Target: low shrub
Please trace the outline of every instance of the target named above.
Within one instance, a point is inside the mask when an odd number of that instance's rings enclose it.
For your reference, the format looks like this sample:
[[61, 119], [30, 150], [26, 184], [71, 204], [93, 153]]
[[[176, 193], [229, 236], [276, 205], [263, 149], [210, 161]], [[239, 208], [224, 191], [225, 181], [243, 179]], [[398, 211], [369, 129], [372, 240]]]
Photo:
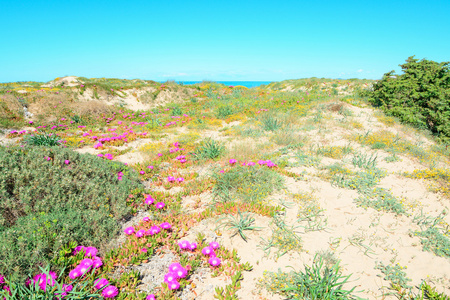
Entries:
[[[38, 266], [53, 259], [61, 246], [71, 241], [99, 247], [119, 231], [118, 221], [129, 213], [125, 201], [131, 190], [138, 188], [138, 177], [121, 164], [103, 160], [91, 155], [77, 153], [65, 148], [55, 147], [24, 148], [13, 147], [9, 148], [0, 148], [0, 273], [23, 276], [36, 270]], [[119, 178], [118, 172], [122, 172], [124, 176]]]

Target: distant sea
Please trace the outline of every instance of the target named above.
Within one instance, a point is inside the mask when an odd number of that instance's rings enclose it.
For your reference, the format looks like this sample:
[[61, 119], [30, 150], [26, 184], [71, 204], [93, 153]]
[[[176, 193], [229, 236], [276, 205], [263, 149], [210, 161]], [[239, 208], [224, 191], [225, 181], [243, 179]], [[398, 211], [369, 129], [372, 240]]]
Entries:
[[[244, 86], [250, 88], [268, 84], [272, 82], [273, 81], [212, 81], [215, 82], [220, 83], [229, 86], [237, 86], [239, 85]], [[201, 81], [176, 81], [178, 84], [183, 83], [181, 84], [187, 85], [199, 83], [203, 82]]]

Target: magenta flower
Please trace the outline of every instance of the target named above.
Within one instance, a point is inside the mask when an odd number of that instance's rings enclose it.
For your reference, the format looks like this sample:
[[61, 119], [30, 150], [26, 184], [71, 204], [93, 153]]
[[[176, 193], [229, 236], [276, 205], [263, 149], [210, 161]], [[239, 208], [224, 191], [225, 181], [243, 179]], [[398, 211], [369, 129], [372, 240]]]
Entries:
[[152, 226], [149, 230], [148, 233], [149, 235], [153, 235], [157, 234], [161, 231], [160, 227], [156, 226]]
[[154, 167], [150, 165], [151, 166], [147, 166], [147, 168], [151, 169], [155, 168]]
[[156, 298], [154, 294], [151, 294], [146, 296], [146, 300], [156, 300]]
[[145, 173], [145, 171], [140, 171], [139, 173], [142, 175], [146, 174]]
[[155, 207], [158, 209], [163, 209], [165, 207], [165, 203], [163, 202], [160, 202], [156, 203]]
[[206, 247], [202, 249], [202, 254], [210, 256], [215, 256], [215, 253], [212, 247]]
[[229, 162], [231, 164], [235, 164], [237, 162], [236, 159], [230, 159]]
[[168, 176], [167, 180], [168, 182], [172, 182], [176, 180], [175, 179], [173, 176]]
[[170, 223], [166, 222], [164, 222], [160, 224], [160, 227], [166, 230], [172, 229], [170, 228], [172, 227]]
[[96, 256], [98, 252], [97, 248], [93, 247], [87, 247], [83, 250], [85, 250], [85, 257], [92, 257]]
[[92, 259], [86, 258], [87, 259], [83, 259], [80, 263], [79, 265], [85, 266], [88, 267], [92, 266], [94, 261]]
[[168, 284], [173, 281], [176, 281], [177, 279], [178, 278], [176, 273], [174, 272], [170, 272], [166, 274], [165, 274], [164, 278], [164, 282], [168, 283]]
[[144, 236], [145, 234], [145, 230], [143, 229], [139, 230], [138, 230], [135, 235], [139, 238]]
[[143, 218], [142, 221], [146, 222], [150, 221], [150, 218], [147, 216]]
[[140, 251], [144, 253], [147, 253], [148, 249], [146, 248], [142, 248]]
[[211, 257], [209, 260], [209, 264], [214, 267], [216, 267], [220, 265], [221, 264], [221, 260], [219, 258], [215, 257]]
[[266, 163], [267, 162], [263, 160], [259, 160], [258, 163], [260, 165], [265, 165]]
[[219, 246], [220, 246], [218, 242], [214, 241], [212, 241], [209, 245], [211, 248], [215, 250], [219, 248]]
[[130, 235], [134, 233], [135, 232], [133, 227], [129, 227], [125, 229], [124, 232], [126, 235]]
[[81, 245], [80, 245], [76, 247], [75, 246], [73, 253], [75, 255], [79, 252], [83, 250], [84, 250], [85, 247]]
[[153, 204], [153, 203], [155, 199], [150, 195], [149, 195], [144, 199], [146, 199], [145, 202], [145, 204], [149, 205]]
[[5, 283], [5, 279], [3, 275], [0, 275], [0, 285]]
[[79, 277], [84, 274], [80, 271], [80, 269], [78, 265], [76, 268], [69, 272], [69, 276], [71, 279], [75, 279]]
[[169, 267], [169, 272], [176, 272], [178, 269], [183, 268], [180, 263], [172, 263]]
[[95, 257], [93, 261], [93, 268], [98, 268], [102, 266], [103, 264], [102, 260], [98, 257]]
[[118, 291], [117, 287], [113, 286], [107, 286], [102, 292], [102, 296], [105, 298], [113, 298], [118, 295]]
[[188, 272], [185, 268], [181, 267], [180, 268], [176, 270], [176, 274], [177, 278], [185, 278], [187, 276]]
[[189, 250], [190, 249], [192, 251], [196, 250], [197, 248], [197, 243], [193, 242], [191, 243], [190, 244]]
[[249, 166], [253, 166], [257, 163], [251, 161], [250, 163], [249, 161], [247, 165]]
[[78, 267], [82, 275], [83, 275], [88, 272], [91, 268], [91, 266], [88, 267], [88, 266], [79, 265]]
[[66, 165], [70, 164], [70, 161], [68, 160], [66, 160], [64, 161]]
[[164, 155], [162, 153], [158, 153], [157, 155], [158, 157], [162, 157]]
[[181, 241], [177, 244], [179, 245], [180, 249], [188, 249], [190, 248], [190, 244], [189, 242], [184, 240], [185, 241]]
[[180, 177], [176, 179], [178, 180], [177, 181], [181, 183], [182, 182], [184, 181], [184, 178]]
[[179, 282], [177, 281], [173, 281], [169, 283], [168, 284], [168, 288], [171, 290], [177, 290], [180, 286]]
[[108, 280], [104, 278], [101, 278], [94, 281], [94, 286], [96, 289], [100, 289], [108, 285], [109, 285], [109, 284]]

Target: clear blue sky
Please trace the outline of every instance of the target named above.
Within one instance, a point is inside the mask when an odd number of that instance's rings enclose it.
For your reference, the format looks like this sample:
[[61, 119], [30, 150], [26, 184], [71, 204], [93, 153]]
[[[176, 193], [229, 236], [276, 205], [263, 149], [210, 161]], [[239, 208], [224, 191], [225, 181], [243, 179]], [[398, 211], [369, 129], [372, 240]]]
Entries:
[[158, 80], [262, 80], [271, 81], [306, 77], [357, 78], [377, 79], [392, 69], [399, 70], [399, 65], [412, 55], [437, 61], [450, 61], [450, 0], [406, 1], [387, 0], [369, 1], [365, 0], [345, 1], [263, 1], [174, 0], [158, 1], [106, 1], [0, 0], [0, 82], [33, 80], [44, 81], [67, 75], [98, 77], [136, 78]]

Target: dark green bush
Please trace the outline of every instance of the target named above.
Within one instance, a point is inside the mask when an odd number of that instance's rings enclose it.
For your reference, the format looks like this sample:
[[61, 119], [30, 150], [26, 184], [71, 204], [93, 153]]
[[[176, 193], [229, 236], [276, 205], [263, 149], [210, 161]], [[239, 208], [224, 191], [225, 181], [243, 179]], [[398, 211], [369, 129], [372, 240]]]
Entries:
[[28, 145], [37, 146], [56, 146], [60, 144], [60, 137], [54, 134], [34, 134], [36, 135], [31, 135], [24, 139], [24, 140]]
[[211, 139], [208, 139], [202, 142], [201, 142], [199, 146], [197, 147], [193, 153], [191, 153], [194, 160], [213, 159], [215, 159], [219, 157], [223, 154], [225, 150], [225, 145], [224, 147], [221, 143]]
[[400, 65], [405, 74], [397, 75], [393, 71], [386, 73], [381, 80], [374, 84], [373, 91], [368, 92], [369, 100], [376, 106], [380, 107], [389, 115], [397, 117], [402, 121], [423, 128], [427, 128], [446, 142], [450, 139], [450, 71], [449, 66], [450, 62], [444, 62], [440, 63], [433, 61], [424, 59], [420, 60], [409, 57], [404, 65]]
[[[125, 200], [132, 189], [139, 186], [137, 174], [129, 172], [123, 164], [103, 160], [91, 155], [78, 153], [67, 149], [56, 147], [22, 148], [0, 148], [0, 273], [23, 276], [37, 270], [38, 266], [48, 262], [57, 255], [58, 249], [63, 245], [71, 241], [90, 246], [100, 246], [116, 235], [119, 229], [118, 221], [129, 213]], [[118, 182], [118, 171], [124, 172], [123, 180]]]
[[226, 105], [222, 106], [219, 106], [217, 112], [217, 118], [224, 119], [225, 119], [231, 115], [234, 114], [234, 108], [230, 105]]

